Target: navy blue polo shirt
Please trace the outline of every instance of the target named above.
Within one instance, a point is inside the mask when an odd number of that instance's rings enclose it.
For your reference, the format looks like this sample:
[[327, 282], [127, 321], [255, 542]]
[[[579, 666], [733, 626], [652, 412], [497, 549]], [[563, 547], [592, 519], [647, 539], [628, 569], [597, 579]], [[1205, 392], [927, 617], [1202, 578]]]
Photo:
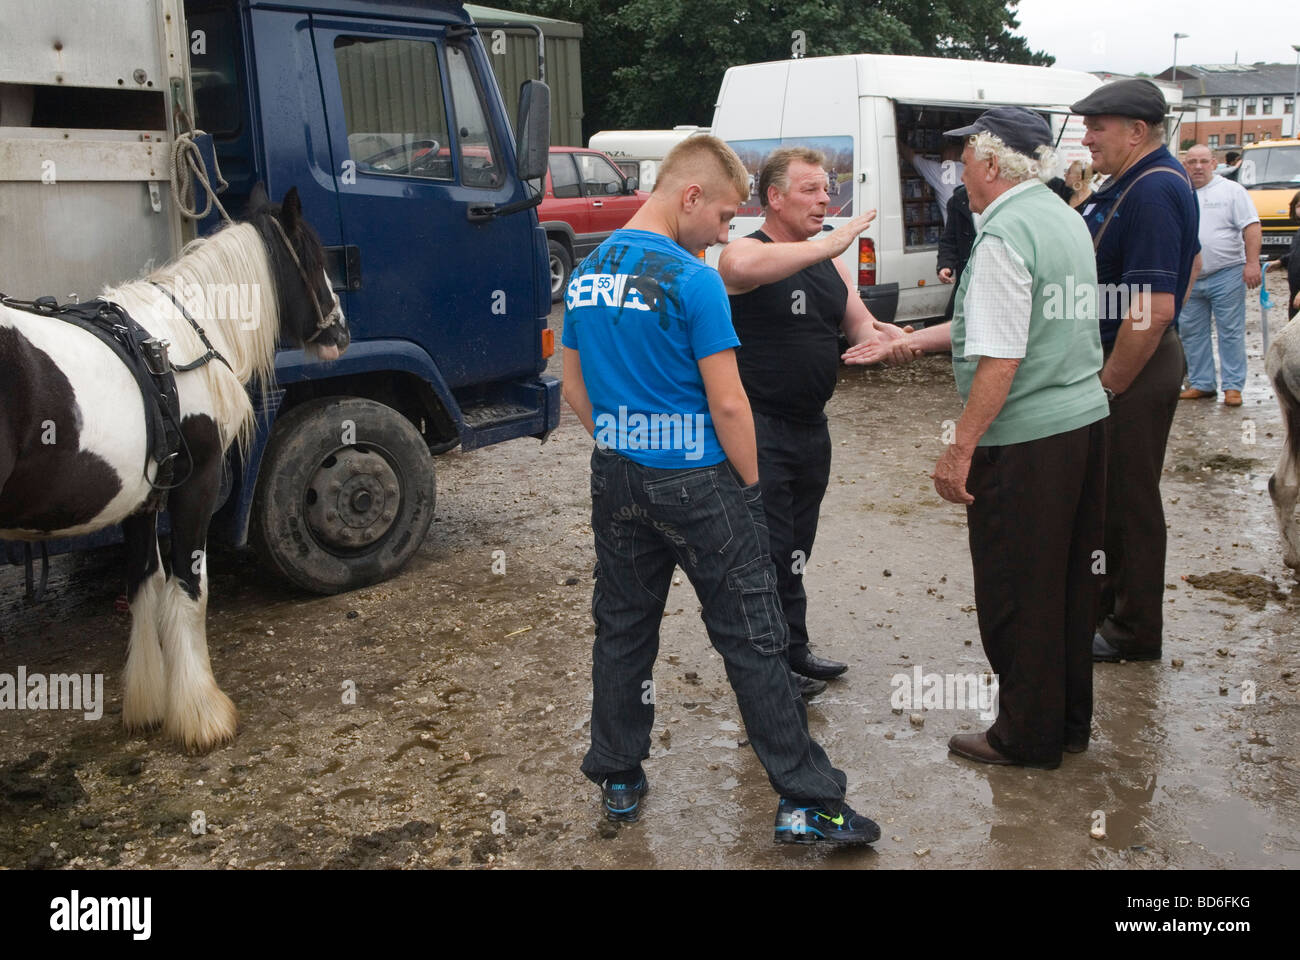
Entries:
[[1175, 327], [1188, 286], [1193, 261], [1199, 250], [1199, 209], [1194, 192], [1179, 161], [1162, 145], [1091, 197], [1079, 208], [1094, 238], [1119, 197], [1138, 176], [1152, 168], [1165, 167], [1177, 174], [1157, 173], [1142, 179], [1128, 194], [1113, 217], [1095, 254], [1100, 292], [1098, 307], [1101, 341], [1107, 349], [1114, 343], [1128, 300], [1109, 292], [1121, 288], [1131, 291], [1135, 285], [1148, 285], [1152, 293], [1173, 293], [1175, 306]]

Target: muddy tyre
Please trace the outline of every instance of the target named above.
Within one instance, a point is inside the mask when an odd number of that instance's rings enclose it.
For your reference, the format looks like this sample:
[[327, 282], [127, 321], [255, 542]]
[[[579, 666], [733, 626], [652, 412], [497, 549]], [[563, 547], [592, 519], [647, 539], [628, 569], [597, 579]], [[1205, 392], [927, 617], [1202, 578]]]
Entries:
[[551, 302], [555, 303], [562, 299], [567, 288], [572, 268], [572, 258], [564, 245], [554, 240], [548, 240], [549, 273], [551, 288]]
[[389, 579], [401, 570], [422, 543], [435, 511], [435, 474], [426, 443], [408, 420], [390, 407], [367, 399], [335, 397], [310, 400], [277, 417], [261, 466], [253, 513], [253, 535], [263, 557], [290, 582], [319, 594], [334, 594]]

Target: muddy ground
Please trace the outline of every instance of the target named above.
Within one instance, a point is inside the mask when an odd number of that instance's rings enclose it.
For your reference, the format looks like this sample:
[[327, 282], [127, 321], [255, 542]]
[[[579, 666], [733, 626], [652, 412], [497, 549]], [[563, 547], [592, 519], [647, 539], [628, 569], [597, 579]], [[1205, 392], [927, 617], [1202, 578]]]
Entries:
[[[1278, 411], [1262, 372], [1257, 303], [1250, 313], [1251, 377], [1239, 410], [1206, 401], [1179, 405], [1163, 482], [1170, 530], [1165, 657], [1161, 663], [1098, 665], [1092, 746], [1051, 772], [976, 766], [947, 754], [951, 733], [984, 728], [975, 710], [892, 711], [890, 678], [901, 672], [978, 673], [986, 668], [977, 631], [963, 511], [939, 500], [927, 475], [941, 452], [941, 423], [959, 413], [947, 359], [933, 357], [906, 369], [845, 369], [829, 411], [836, 455], [816, 549], [809, 565], [810, 623], [818, 651], [851, 663], [851, 671], [810, 704], [810, 727], [849, 777], [851, 802], [884, 827], [875, 849], [832, 853], [773, 845], [770, 832], [775, 798], [750, 748], [718, 657], [709, 647], [689, 585], [674, 586], [663, 625], [649, 794], [641, 823], [614, 827], [601, 820], [597, 789], [578, 772], [589, 712], [591, 545], [586, 474], [590, 441], [568, 410], [548, 444], [525, 441], [438, 458], [438, 512], [427, 541], [402, 577], [349, 595], [319, 599], [278, 584], [251, 556], [214, 552], [208, 625], [215, 675], [242, 712], [237, 740], [204, 756], [188, 757], [159, 736], [127, 737], [120, 727], [121, 674], [128, 623], [114, 608], [121, 570], [113, 552], [54, 561], [54, 601], [27, 609], [17, 568], [0, 571], [0, 671], [104, 673], [107, 709], [99, 722], [66, 712], [0, 711], [0, 867], [838, 867], [1299, 867], [1300, 593], [1282, 562], [1266, 486], [1282, 442]], [[492, 573], [495, 550], [505, 551], [506, 574]], [[1089, 835], [1103, 811], [1106, 838]], [[347, 683], [355, 684], [356, 705], [343, 703]]]

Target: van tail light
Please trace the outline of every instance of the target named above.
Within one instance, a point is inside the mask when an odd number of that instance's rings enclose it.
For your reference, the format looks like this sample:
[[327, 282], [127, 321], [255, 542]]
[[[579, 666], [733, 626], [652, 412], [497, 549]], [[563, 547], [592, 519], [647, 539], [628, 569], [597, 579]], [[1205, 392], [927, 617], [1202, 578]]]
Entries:
[[876, 253], [874, 240], [869, 238], [859, 238], [858, 245], [858, 286], [872, 286], [876, 284]]
[[541, 331], [541, 355], [542, 359], [548, 359], [554, 354], [555, 346], [554, 334], [553, 330], [546, 328]]

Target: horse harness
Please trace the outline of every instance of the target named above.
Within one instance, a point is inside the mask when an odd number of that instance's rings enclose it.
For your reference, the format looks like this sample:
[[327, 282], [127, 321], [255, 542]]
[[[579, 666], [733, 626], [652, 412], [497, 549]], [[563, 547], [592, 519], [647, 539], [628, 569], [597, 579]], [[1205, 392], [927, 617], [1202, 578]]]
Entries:
[[[118, 304], [98, 298], [84, 303], [58, 303], [49, 295], [30, 301], [21, 301], [0, 294], [0, 303], [37, 315], [67, 322], [94, 335], [114, 352], [136, 379], [144, 402], [147, 437], [147, 451], [143, 474], [152, 488], [143, 509], [157, 512], [165, 509], [167, 493], [188, 479], [189, 472], [179, 480], [175, 480], [175, 464], [183, 448], [192, 472], [193, 460], [180, 428], [180, 408], [174, 373], [194, 370], [215, 359], [230, 367], [229, 363], [211, 343], [202, 328], [173, 294], [159, 283], [150, 283], [168, 297], [193, 328], [207, 351], [189, 364], [173, 365], [168, 356], [168, 341], [155, 337], [135, 320]], [[157, 465], [153, 480], [147, 478], [150, 460]]]

